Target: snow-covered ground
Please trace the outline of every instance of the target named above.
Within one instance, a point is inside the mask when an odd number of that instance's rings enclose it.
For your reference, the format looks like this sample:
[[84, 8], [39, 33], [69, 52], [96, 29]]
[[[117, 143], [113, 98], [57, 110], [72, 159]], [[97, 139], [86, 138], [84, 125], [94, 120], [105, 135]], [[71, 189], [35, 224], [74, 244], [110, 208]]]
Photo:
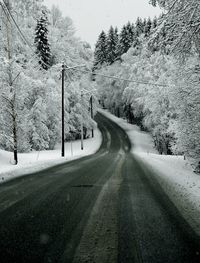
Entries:
[[106, 111], [100, 110], [104, 115], [111, 119], [115, 122], [121, 127], [125, 130], [131, 141], [132, 145], [132, 152], [137, 160], [141, 163], [146, 165], [153, 173], [156, 177], [161, 186], [164, 190], [171, 200], [197, 233], [200, 235], [200, 175], [193, 173], [192, 169], [188, 162], [184, 160], [183, 156], [179, 156], [159, 155], [155, 149], [151, 135], [145, 132], [141, 131], [139, 127], [135, 125], [128, 124], [126, 120], [120, 119], [114, 116]]
[[59, 164], [75, 159], [95, 153], [99, 149], [101, 145], [102, 139], [101, 133], [97, 128], [94, 132], [94, 138], [91, 138], [84, 140], [84, 148], [85, 149], [81, 150], [81, 145], [80, 141], [74, 141], [71, 143], [65, 143], [65, 158], [61, 158], [61, 146], [57, 145], [54, 150], [43, 151], [37, 152], [38, 151], [28, 153], [18, 154], [19, 164], [16, 166], [12, 164], [13, 157], [13, 153], [0, 150], [0, 183], [4, 182], [15, 177], [39, 171], [50, 167]]

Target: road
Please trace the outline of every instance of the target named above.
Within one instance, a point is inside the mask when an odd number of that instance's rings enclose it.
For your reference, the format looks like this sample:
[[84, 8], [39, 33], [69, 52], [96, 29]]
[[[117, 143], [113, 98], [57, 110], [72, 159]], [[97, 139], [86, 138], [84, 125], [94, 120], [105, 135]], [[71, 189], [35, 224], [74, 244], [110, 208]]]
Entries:
[[112, 263], [116, 262], [125, 263], [143, 262], [154, 263], [193, 263], [200, 262], [200, 253], [199, 239], [190, 227], [184, 220], [175, 207], [170, 201], [147, 168], [138, 163], [130, 153], [130, 143], [123, 130], [98, 113], [97, 121], [102, 132], [103, 142], [99, 151], [94, 155], [51, 168], [44, 171], [10, 181], [0, 186], [0, 262], [38, 263], [43, 262], [101, 263]]

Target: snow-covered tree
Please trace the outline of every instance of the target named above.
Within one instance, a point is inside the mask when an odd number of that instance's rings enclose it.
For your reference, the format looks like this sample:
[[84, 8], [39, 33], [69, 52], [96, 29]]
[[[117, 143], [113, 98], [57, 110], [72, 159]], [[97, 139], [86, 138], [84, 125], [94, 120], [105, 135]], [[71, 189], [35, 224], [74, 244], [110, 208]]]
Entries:
[[95, 47], [94, 58], [94, 69], [96, 69], [100, 67], [105, 63], [107, 63], [107, 37], [105, 32], [103, 30], [99, 36], [98, 40]]
[[42, 11], [42, 15], [39, 20], [38, 18], [37, 25], [35, 31], [35, 39], [36, 53], [39, 59], [39, 63], [43, 69], [48, 70], [51, 64], [51, 54], [50, 47], [48, 39], [48, 19], [46, 14], [45, 11]]
[[108, 31], [107, 41], [106, 50], [107, 56], [107, 60], [108, 64], [111, 64], [116, 60], [117, 56], [117, 47], [118, 37], [117, 32], [111, 25], [109, 32]]
[[150, 18], [148, 18], [148, 19], [145, 26], [144, 27], [144, 31], [145, 37], [148, 37], [150, 34], [152, 26], [152, 22]]
[[49, 143], [50, 139], [48, 134], [49, 134], [47, 125], [47, 121], [46, 106], [41, 97], [35, 101], [35, 102], [31, 110], [31, 114], [30, 116], [29, 125], [31, 125], [31, 128], [30, 141], [33, 149], [38, 150], [42, 150], [49, 149]]
[[[179, 0], [175, 1], [169, 0], [155, 0], [150, 2], [155, 6], [157, 4], [167, 12], [162, 17], [163, 23], [165, 22], [170, 25], [168, 29], [168, 35], [170, 38], [173, 37], [173, 44], [171, 47], [171, 51], [175, 54], [184, 59], [190, 55], [193, 51], [194, 48], [200, 57], [200, 33], [199, 35], [200, 23], [199, 19], [200, 15], [200, 9], [199, 0], [190, 1], [186, 0]], [[162, 28], [162, 26], [159, 27]]]
[[200, 13], [200, 9], [199, 0], [190, 1], [158, 0], [151, 0], [152, 5], [158, 4], [166, 11], [158, 18], [143, 20], [138, 18], [134, 27], [135, 36], [131, 45], [126, 45], [129, 43], [127, 31], [127, 26], [123, 27], [119, 38], [118, 47], [120, 59], [111, 65], [106, 65], [101, 68], [100, 72], [108, 75], [121, 77], [124, 79], [134, 79], [135, 82], [130, 82], [106, 79], [100, 76], [96, 76], [96, 81], [98, 85], [99, 95], [101, 101], [112, 113], [126, 117], [129, 122], [138, 124], [141, 128], [150, 131], [154, 139], [155, 145], [159, 152], [163, 154], [184, 154], [194, 165], [196, 171], [200, 173], [200, 148], [199, 125], [200, 121], [199, 117], [200, 107], [200, 64], [199, 60], [200, 52], [200, 37], [199, 33], [200, 25], [199, 21]]
[[157, 17], [154, 17], [153, 21], [152, 22], [152, 29], [153, 29], [157, 28], [158, 24], [158, 20]]
[[144, 24], [141, 18], [138, 17], [135, 24], [135, 31], [137, 36], [139, 36], [144, 33]]
[[132, 26], [130, 22], [128, 22], [127, 25], [124, 25], [120, 33], [119, 38], [118, 44], [117, 47], [117, 53], [120, 58], [124, 53], [126, 53], [131, 46], [132, 46], [134, 39], [135, 34], [133, 24]]
[[[0, 41], [0, 101], [1, 105], [0, 118], [0, 148], [11, 151], [15, 149], [14, 143], [16, 143], [18, 152], [27, 152], [32, 150], [53, 149], [60, 140], [61, 135], [60, 131], [61, 115], [60, 103], [61, 99], [59, 80], [62, 60], [68, 65], [84, 64], [89, 68], [92, 63], [92, 52], [90, 46], [86, 43], [76, 38], [74, 34], [75, 32], [72, 20], [68, 17], [63, 17], [59, 9], [54, 8], [52, 13], [42, 5], [42, 0], [34, 1], [30, 0], [24, 1], [20, 0], [18, 1], [12, 1], [11, 11], [13, 16], [19, 25], [23, 24], [22, 31], [29, 45], [23, 41], [14, 23], [8, 23], [12, 29], [12, 45], [11, 49], [12, 59], [12, 64], [8, 56], [6, 44], [6, 23], [2, 23], [3, 27], [0, 31], [0, 36], [2, 41]], [[38, 63], [38, 57], [41, 55], [36, 55], [31, 47], [34, 45], [35, 37], [35, 29], [41, 19], [41, 10], [45, 10], [50, 22], [48, 26], [49, 33], [48, 40], [51, 45], [51, 51], [53, 58], [52, 62], [53, 66], [48, 70], [44, 70]], [[65, 111], [66, 119], [66, 123], [71, 120], [70, 128], [79, 136], [80, 130], [75, 121], [80, 117], [79, 111], [74, 111], [74, 114], [70, 114], [68, 107], [70, 98], [76, 98], [77, 94], [81, 95], [80, 79], [82, 79], [83, 73], [75, 73], [67, 80], [71, 81], [70, 87], [76, 87], [70, 90], [71, 94], [69, 97], [69, 91], [66, 85], [66, 107]], [[87, 96], [84, 106], [81, 110], [84, 115], [86, 131], [84, 136], [88, 137], [90, 134], [90, 129], [96, 124], [91, 118], [88, 110], [89, 104], [89, 100]], [[66, 124], [65, 136], [67, 140], [69, 137], [69, 127]], [[81, 101], [74, 100], [74, 107], [77, 108]], [[88, 88], [95, 84], [89, 81], [85, 84]], [[48, 32], [40, 27], [42, 34]], [[70, 77], [66, 74], [66, 78]], [[17, 144], [15, 137], [17, 138]]]

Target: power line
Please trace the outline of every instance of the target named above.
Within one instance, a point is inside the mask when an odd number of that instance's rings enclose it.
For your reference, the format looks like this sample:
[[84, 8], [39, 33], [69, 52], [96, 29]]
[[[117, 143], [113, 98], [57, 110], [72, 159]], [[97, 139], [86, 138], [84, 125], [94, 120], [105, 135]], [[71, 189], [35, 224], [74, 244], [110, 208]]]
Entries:
[[[5, 8], [2, 1], [1, 3], [0, 1], [0, 4], [2, 8], [2, 9], [5, 14], [7, 18], [11, 25], [11, 23], [12, 23], [8, 15], [7, 10], [6, 12], [7, 9], [7, 5], [5, 10]], [[4, 24], [5, 24], [5, 23], [4, 22]]]
[[[164, 87], [168, 87], [168, 85], [154, 83], [138, 81], [130, 79], [118, 78], [120, 77], [113, 76], [97, 73], [91, 72], [93, 71], [79, 69], [77, 68], [73, 68], [73, 70], [78, 71], [84, 73], [89, 73], [91, 74], [100, 76], [112, 79], [119, 80], [136, 83], [137, 84], [151, 85]], [[9, 20], [10, 24], [11, 22], [9, 16], [9, 14], [11, 18], [15, 25], [21, 36], [21, 37], [33, 52], [35, 52], [34, 51], [31, 45], [22, 32], [20, 28], [12, 14], [5, 3], [5, 1], [3, 0], [3, 2], [6, 8], [6, 10], [5, 9], [1, 1], [0, 3], [6, 16]], [[48, 67], [50, 66], [43, 62], [44, 65]], [[37, 57], [38, 60], [38, 58], [36, 54], [34, 54], [33, 57]], [[7, 13], [6, 11], [7, 10]]]
[[[33, 49], [31, 45], [22, 32], [20, 28], [17, 23], [12, 14], [6, 5], [4, 0], [3, 0], [4, 4], [4, 6], [2, 2], [0, 2], [0, 6], [1, 5], [3, 11], [6, 16], [6, 17], [11, 25], [12, 25], [12, 21], [13, 21], [14, 25], [17, 27], [17, 31], [18, 30], [23, 41], [24, 42], [26, 43], [33, 53], [29, 61], [30, 62], [34, 58], [38, 60], [38, 56], [35, 54]], [[17, 80], [21, 73], [22, 71], [24, 74], [24, 72], [21, 68], [21, 72], [18, 73], [14, 78], [14, 81], [13, 79], [12, 84]], [[46, 73], [43, 68], [38, 65], [35, 65], [34, 68], [39, 68], [37, 69], [42, 70], [43, 73]], [[47, 65], [44, 61], [43, 64], [47, 66]], [[10, 18], [10, 16], [12, 20], [11, 22]]]
[[[4, 1], [4, 6], [2, 2], [0, 2], [0, 4], [5, 15], [8, 21], [11, 25], [12, 27], [12, 21], [10, 19], [10, 14], [9, 16], [10, 11], [6, 5]], [[3, 25], [6, 25], [4, 21], [3, 20], [2, 18], [3, 23], [5, 24]], [[11, 64], [13, 62], [12, 60]]]
[[[9, 18], [9, 17], [10, 16], [15, 25], [17, 29], [20, 34], [21, 37], [29, 47], [33, 53], [33, 56], [38, 59], [38, 57], [35, 53], [34, 48], [33, 50], [32, 46], [26, 38], [19, 26], [11, 12], [8, 8], [7, 5], [6, 5], [4, 0], [3, 0], [4, 6], [5, 6], [8, 13], [5, 13], [8, 18]], [[43, 60], [42, 62], [45, 66], [49, 67], [49, 65], [47, 65]], [[2, 8], [3, 6], [1, 2]], [[8, 14], [10, 15], [8, 17]]]
[[138, 84], [151, 85], [165, 87], [169, 87], [169, 85], [161, 84], [154, 83], [148, 82], [137, 81], [135, 80], [130, 79], [126, 79], [114, 76], [108, 75], [103, 74], [94, 72], [92, 71], [79, 69], [77, 68], [73, 68], [73, 70], [78, 71], [84, 73], [88, 73], [94, 75], [102, 76], [103, 77], [112, 79], [125, 81], [130, 82], [132, 82]]
[[21, 37], [30, 48], [32, 49], [31, 45], [30, 44], [22, 32], [16, 21], [13, 16], [11, 12], [7, 6], [4, 0], [3, 1], [3, 3], [9, 15], [17, 28], [21, 36]]

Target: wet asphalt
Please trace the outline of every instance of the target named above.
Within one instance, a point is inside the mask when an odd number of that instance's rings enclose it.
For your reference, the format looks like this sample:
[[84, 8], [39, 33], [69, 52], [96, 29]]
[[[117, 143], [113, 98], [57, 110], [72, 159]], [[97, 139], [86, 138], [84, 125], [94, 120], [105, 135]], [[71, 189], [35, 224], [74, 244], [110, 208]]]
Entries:
[[131, 147], [128, 137], [122, 129], [99, 113], [96, 118], [103, 137], [102, 146], [96, 154], [76, 160], [33, 174], [15, 179], [0, 185], [0, 263], [16, 262], [25, 263], [55, 263], [59, 262], [74, 263], [112, 263], [116, 262], [123, 263], [135, 262], [156, 263], [195, 263], [200, 262], [200, 239], [184, 219], [158, 183], [154, 174], [146, 167], [134, 159], [130, 152]]

